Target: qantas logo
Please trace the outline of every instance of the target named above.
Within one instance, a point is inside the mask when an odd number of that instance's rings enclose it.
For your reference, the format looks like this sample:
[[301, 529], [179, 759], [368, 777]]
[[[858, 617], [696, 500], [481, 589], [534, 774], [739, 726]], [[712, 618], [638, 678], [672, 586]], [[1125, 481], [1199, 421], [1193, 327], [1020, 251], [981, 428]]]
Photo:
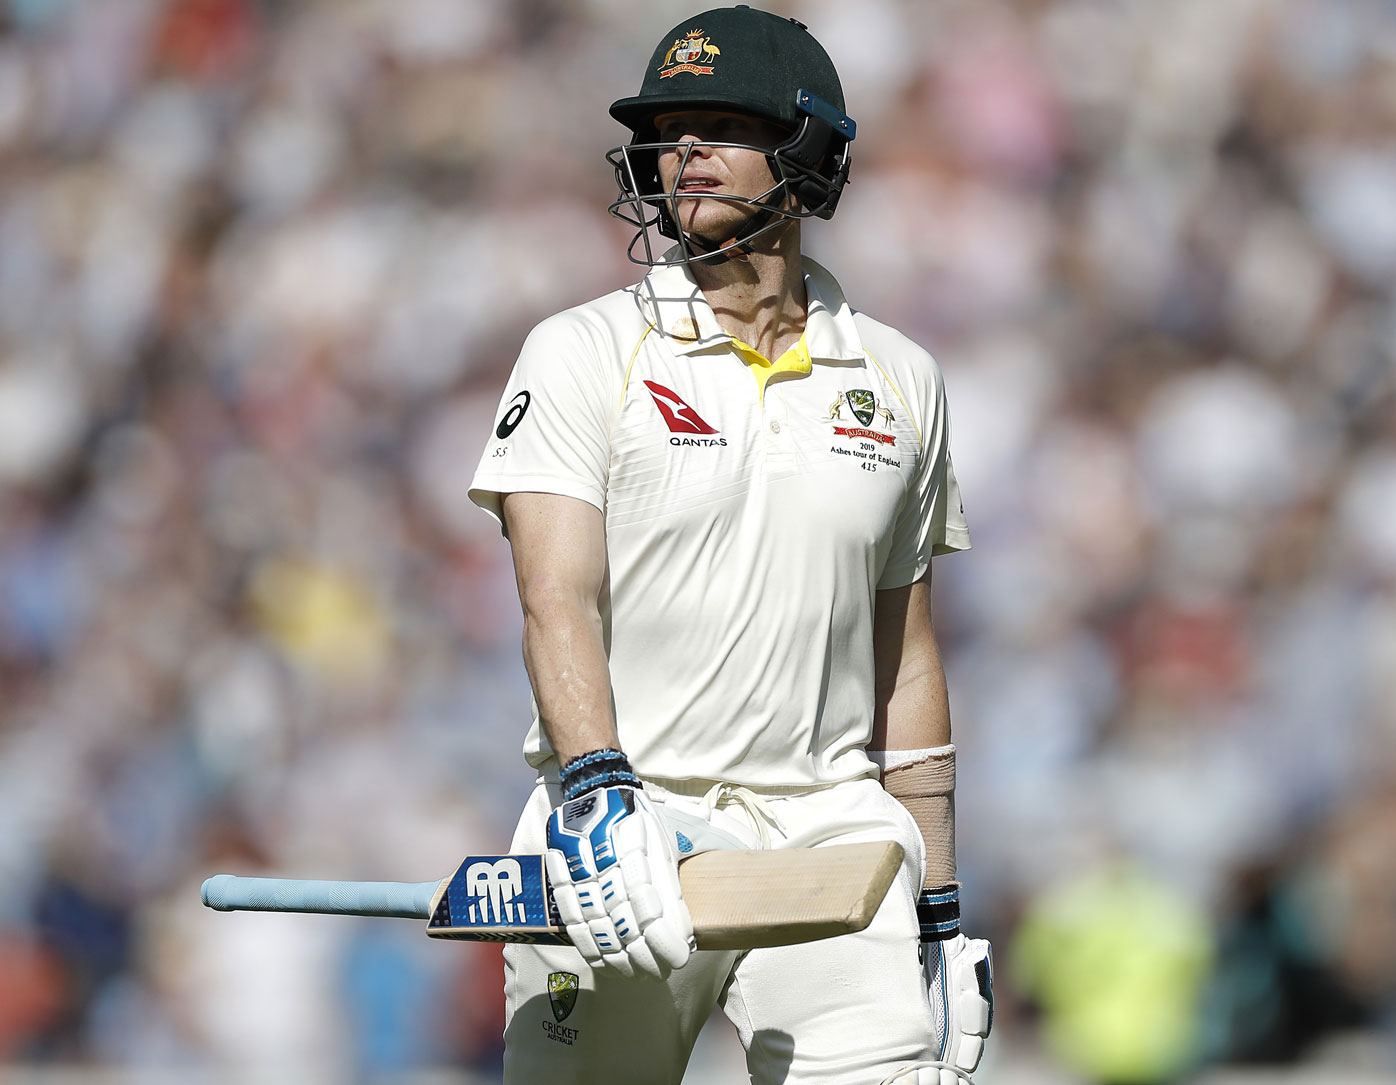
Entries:
[[672, 390], [653, 381], [644, 380], [646, 386], [672, 434], [691, 435], [701, 435], [701, 437], [687, 436], [670, 438], [671, 445], [679, 446], [684, 445], [726, 445], [726, 439], [704, 439], [719, 432], [703, 420], [694, 409]]
[[683, 399], [670, 389], [653, 381], [644, 381], [665, 420], [671, 432], [709, 435], [718, 431], [707, 424]]

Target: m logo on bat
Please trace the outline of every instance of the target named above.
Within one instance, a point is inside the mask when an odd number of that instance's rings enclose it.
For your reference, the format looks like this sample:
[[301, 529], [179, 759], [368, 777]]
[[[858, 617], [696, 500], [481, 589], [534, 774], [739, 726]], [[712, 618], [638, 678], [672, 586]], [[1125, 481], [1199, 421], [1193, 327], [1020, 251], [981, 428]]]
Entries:
[[528, 922], [524, 901], [519, 900], [516, 907], [515, 898], [523, 891], [523, 871], [517, 859], [505, 857], [493, 862], [486, 860], [471, 864], [466, 871], [466, 881], [471, 902], [468, 911], [468, 920], [471, 924], [482, 923], [495, 923], [524, 924]]

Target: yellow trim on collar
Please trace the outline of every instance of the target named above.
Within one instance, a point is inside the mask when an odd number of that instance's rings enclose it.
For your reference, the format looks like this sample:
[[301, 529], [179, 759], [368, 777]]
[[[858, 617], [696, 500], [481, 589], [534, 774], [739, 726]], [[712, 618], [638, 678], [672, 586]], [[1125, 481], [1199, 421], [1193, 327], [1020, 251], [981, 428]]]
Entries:
[[773, 363], [753, 347], [733, 336], [731, 342], [739, 357], [749, 368], [758, 383], [758, 401], [764, 401], [764, 390], [773, 375], [787, 373], [800, 376], [809, 374], [813, 365], [806, 336], [803, 332], [796, 344], [787, 350]]

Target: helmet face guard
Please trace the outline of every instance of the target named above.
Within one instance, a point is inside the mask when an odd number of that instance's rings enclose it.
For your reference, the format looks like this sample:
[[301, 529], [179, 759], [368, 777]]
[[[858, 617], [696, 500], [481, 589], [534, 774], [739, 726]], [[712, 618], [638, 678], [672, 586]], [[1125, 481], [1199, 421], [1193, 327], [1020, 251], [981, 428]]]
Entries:
[[[651, 267], [665, 260], [650, 243], [650, 228], [677, 242], [683, 264], [703, 261], [722, 263], [735, 252], [748, 253], [754, 240], [792, 220], [832, 217], [852, 164], [848, 148], [856, 133], [856, 124], [838, 109], [801, 88], [795, 95], [795, 110], [801, 119], [791, 136], [773, 147], [727, 142], [637, 142], [610, 149], [605, 158], [614, 169], [619, 193], [608, 209], [612, 215], [636, 227], [636, 233], [626, 251], [630, 261]], [[723, 193], [682, 193], [677, 188], [696, 145], [705, 147], [746, 149], [765, 155], [772, 175], [773, 185], [755, 198]], [[731, 238], [707, 238], [687, 233], [680, 228], [679, 200], [714, 199], [752, 207], [752, 218]], [[674, 151], [683, 155], [673, 186], [666, 190], [659, 179], [658, 155]]]

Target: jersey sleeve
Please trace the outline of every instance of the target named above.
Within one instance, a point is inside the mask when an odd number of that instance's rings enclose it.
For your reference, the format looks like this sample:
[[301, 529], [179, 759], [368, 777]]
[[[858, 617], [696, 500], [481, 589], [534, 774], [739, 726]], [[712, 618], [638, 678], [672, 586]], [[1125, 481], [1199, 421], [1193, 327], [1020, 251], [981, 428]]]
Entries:
[[944, 387], [938, 371], [933, 369], [934, 379], [927, 391], [927, 402], [922, 418], [922, 443], [915, 472], [900, 514], [894, 527], [891, 549], [877, 586], [879, 590], [900, 587], [913, 583], [925, 573], [933, 556], [967, 549], [971, 546], [968, 528], [950, 454], [950, 423]]
[[537, 326], [527, 338], [501, 398], [499, 408], [469, 491], [469, 497], [503, 526], [501, 507], [503, 494], [526, 491], [556, 494], [581, 499], [604, 511], [610, 459], [610, 433], [616, 397], [609, 394], [608, 366], [596, 338], [572, 322], [558, 316]]

